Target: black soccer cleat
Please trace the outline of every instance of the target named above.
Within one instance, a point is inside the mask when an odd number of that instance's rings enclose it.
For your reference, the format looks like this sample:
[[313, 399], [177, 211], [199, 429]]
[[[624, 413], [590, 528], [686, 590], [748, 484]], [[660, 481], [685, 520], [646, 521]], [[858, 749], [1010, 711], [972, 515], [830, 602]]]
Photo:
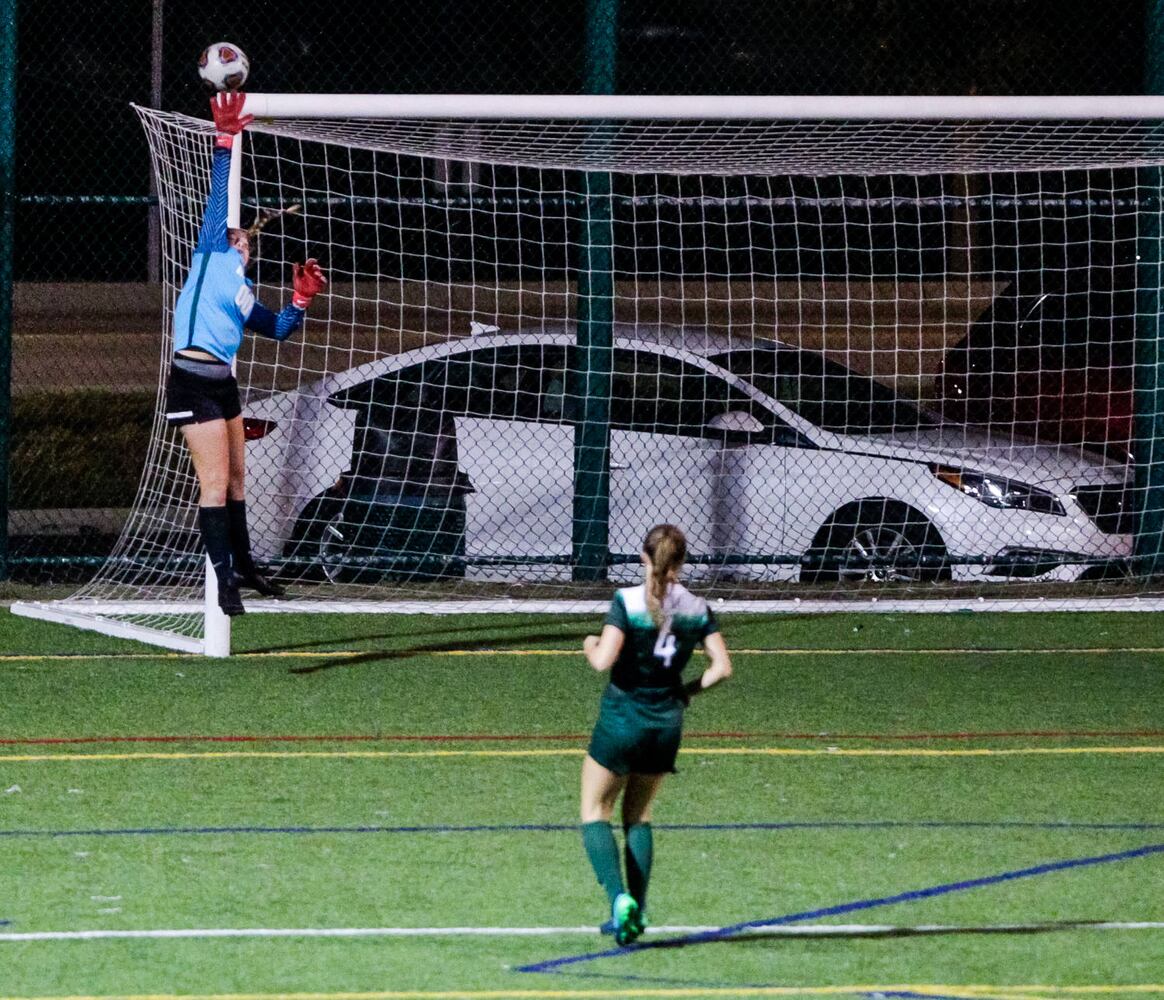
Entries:
[[225, 587], [220, 587], [218, 593], [218, 603], [220, 608], [225, 615], [232, 617], [244, 614], [245, 610], [238, 588], [233, 582]]
[[286, 591], [283, 586], [264, 576], [255, 569], [248, 573], [235, 572], [233, 576], [232, 581], [236, 587], [244, 587], [254, 591], [262, 596], [278, 598], [284, 596]]

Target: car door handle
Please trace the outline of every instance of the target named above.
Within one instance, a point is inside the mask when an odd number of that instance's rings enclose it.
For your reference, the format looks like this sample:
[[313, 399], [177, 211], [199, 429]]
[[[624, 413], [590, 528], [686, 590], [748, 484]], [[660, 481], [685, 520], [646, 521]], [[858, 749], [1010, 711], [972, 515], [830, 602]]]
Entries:
[[624, 464], [611, 462], [609, 466], [609, 471], [624, 471], [628, 469], [630, 465]]

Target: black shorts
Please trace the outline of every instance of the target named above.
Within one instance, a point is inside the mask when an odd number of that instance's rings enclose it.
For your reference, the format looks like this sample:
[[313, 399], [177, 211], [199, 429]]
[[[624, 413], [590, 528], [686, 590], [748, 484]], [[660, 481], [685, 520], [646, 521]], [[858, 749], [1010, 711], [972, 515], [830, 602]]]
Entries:
[[208, 378], [177, 368], [172, 368], [167, 385], [165, 401], [165, 415], [167, 423], [173, 428], [220, 419], [229, 420], [239, 416], [242, 411], [237, 380], [232, 374], [225, 378]]

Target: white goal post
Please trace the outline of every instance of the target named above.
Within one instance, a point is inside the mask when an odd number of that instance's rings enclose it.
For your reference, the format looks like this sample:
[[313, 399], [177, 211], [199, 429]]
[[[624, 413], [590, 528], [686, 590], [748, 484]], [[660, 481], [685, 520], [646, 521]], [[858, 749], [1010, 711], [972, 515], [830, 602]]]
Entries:
[[[245, 103], [255, 122], [232, 151], [229, 221], [261, 232], [256, 288], [274, 305], [289, 285], [289, 263], [318, 255], [332, 276], [297, 338], [277, 346], [248, 337], [236, 363], [249, 425], [249, 498], [256, 555], [292, 588], [293, 600], [247, 602], [248, 611], [594, 611], [613, 585], [634, 580], [637, 540], [652, 522], [672, 519], [689, 531], [693, 580], [730, 610], [1158, 609], [1164, 509], [1164, 365], [1159, 303], [1164, 97], [465, 95], [254, 94]], [[69, 600], [14, 603], [12, 611], [189, 652], [230, 655], [230, 621], [219, 612], [193, 524], [198, 491], [184, 448], [160, 418], [160, 406], [138, 499], [113, 554], [94, 579]], [[186, 275], [209, 180], [212, 122], [138, 107], [150, 144], [161, 204], [165, 298], [158, 386], [169, 372], [171, 310]]]

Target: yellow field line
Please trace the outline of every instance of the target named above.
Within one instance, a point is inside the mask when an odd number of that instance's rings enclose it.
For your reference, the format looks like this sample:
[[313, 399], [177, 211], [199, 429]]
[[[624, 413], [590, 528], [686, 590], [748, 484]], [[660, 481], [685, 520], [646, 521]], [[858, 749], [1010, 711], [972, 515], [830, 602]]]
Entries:
[[[109, 753], [47, 754], [0, 754], [0, 763], [17, 762], [165, 760], [304, 759], [480, 758], [579, 757], [585, 752], [580, 748], [533, 748], [529, 749], [396, 750], [274, 751], [247, 750], [166, 752], [152, 751]], [[683, 756], [706, 756], [869, 757], [990, 757], [1040, 755], [1079, 755], [1098, 754], [1115, 755], [1164, 754], [1164, 746], [1130, 746], [1116, 747], [1097, 746], [1093, 747], [1055, 747], [926, 749], [918, 748], [880, 748], [690, 747], [680, 751]]]
[[989, 991], [1001, 996], [1018, 997], [1026, 997], [1033, 993], [1060, 995], [1106, 995], [1116, 993], [1154, 994], [1164, 992], [1164, 984], [1129, 984], [1125, 985], [1105, 984], [1070, 985], [1031, 985], [998, 986], [990, 987], [967, 986], [958, 988], [969, 992], [978, 990]]
[[[732, 655], [799, 656], [886, 655], [1056, 655], [1163, 654], [1164, 647], [977, 648], [972, 647], [944, 648], [732, 648]], [[231, 654], [236, 659], [325, 659], [375, 655], [389, 656], [416, 655], [459, 657], [491, 657], [498, 656], [533, 657], [583, 656], [580, 649], [511, 649], [495, 648], [473, 649], [412, 650], [406, 649], [362, 649], [313, 651], [302, 650], [242, 652]], [[78, 654], [1, 654], [0, 662], [77, 662], [136, 659], [149, 660], [181, 660], [202, 659], [201, 654], [147, 651], [140, 653]]]
[[289, 992], [210, 994], [43, 995], [38, 997], [0, 997], [0, 1000], [507, 1000], [575, 1000], [649, 997], [668, 998], [725, 997], [779, 997], [856, 995], [882, 992], [905, 992], [988, 997], [1020, 997], [1031, 1000], [1032, 996], [1045, 993], [1060, 996], [1071, 994], [1108, 995], [1121, 993], [1164, 994], [1164, 984], [1151, 984], [1054, 986], [1026, 985], [1010, 986], [927, 984], [871, 985], [759, 987], [638, 987], [623, 989], [562, 989], [442, 990], [353, 992]]
[[[984, 1000], [988, 997], [993, 997], [999, 1000], [1033, 1000], [1044, 995], [1060, 997], [1089, 996], [1119, 994], [1153, 994], [1164, 993], [1164, 984], [1129, 984], [1125, 985], [1107, 984], [1065, 985], [1032, 984], [1030, 985], [992, 986], [969, 985], [949, 988], [955, 989], [969, 997], [975, 997]], [[923, 988], [915, 987], [914, 991], [921, 992]]]

